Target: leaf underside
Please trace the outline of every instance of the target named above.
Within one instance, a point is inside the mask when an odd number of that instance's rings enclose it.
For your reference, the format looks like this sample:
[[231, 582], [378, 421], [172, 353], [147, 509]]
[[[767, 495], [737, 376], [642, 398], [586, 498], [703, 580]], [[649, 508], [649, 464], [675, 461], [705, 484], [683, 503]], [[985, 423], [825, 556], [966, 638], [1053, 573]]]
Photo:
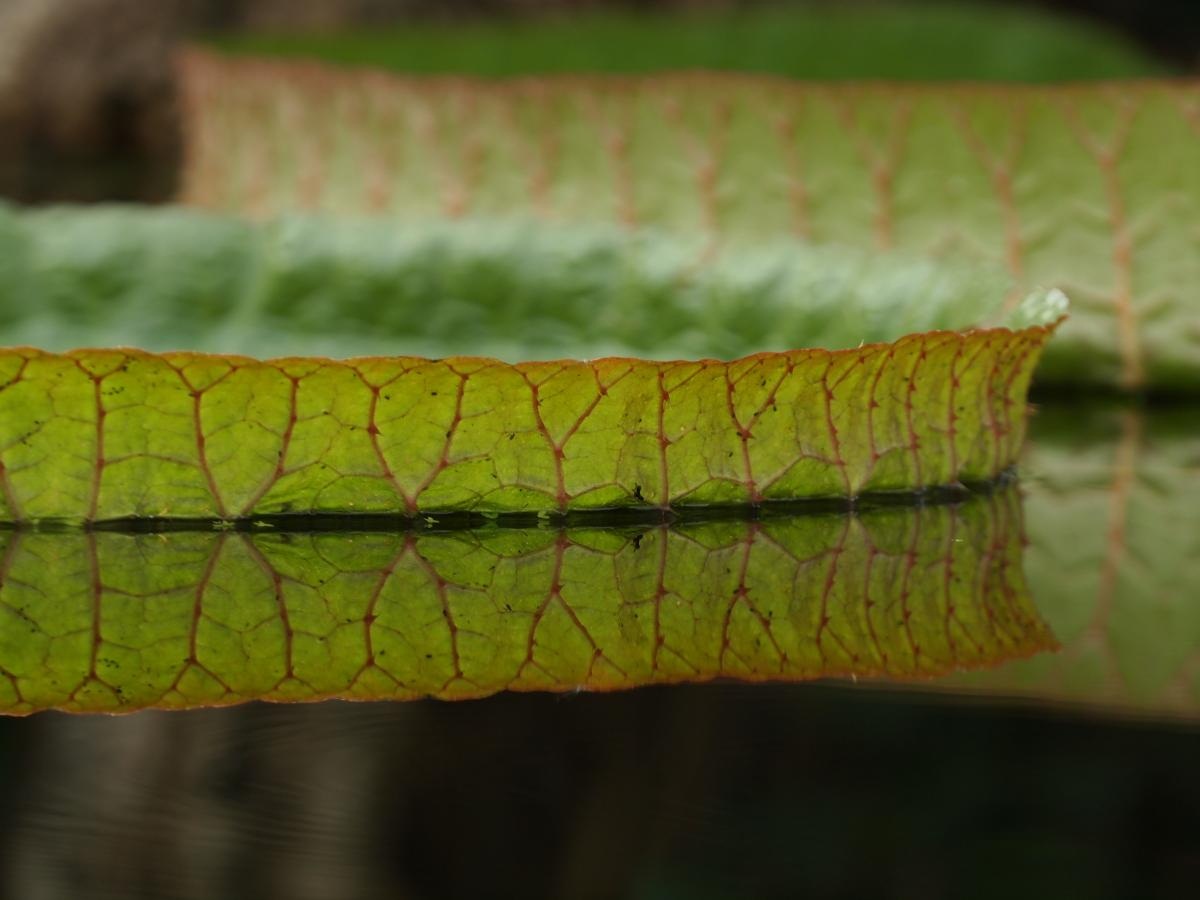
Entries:
[[61, 354], [23, 349], [0, 351], [0, 521], [80, 523], [142, 517], [218, 519], [313, 513], [563, 512], [588, 509], [730, 504], [902, 491], [991, 480], [1015, 463], [1024, 435], [1026, 389], [1053, 324], [1025, 328], [929, 333], [843, 351], [808, 350], [759, 354], [735, 361], [653, 362], [621, 358], [512, 364], [481, 358], [285, 359], [265, 362], [239, 357], [94, 349]]
[[1188, 82], [1141, 82], [1052, 88], [870, 85], [819, 86], [737, 75], [670, 75], [628, 78], [566, 77], [487, 82], [458, 79], [414, 79], [305, 64], [229, 60], [192, 52], [181, 67], [189, 121], [183, 200], [209, 208], [265, 217], [300, 211], [379, 215], [403, 220], [529, 218], [703, 235], [713, 248], [749, 246], [782, 238], [900, 252], [922, 257], [972, 259], [1007, 269], [1016, 286], [1058, 286], [1071, 296], [1077, 313], [1049, 354], [1040, 378], [1058, 382], [1177, 388], [1200, 386], [1200, 332], [1195, 328], [1200, 251], [1200, 89]]
[[0, 710], [16, 715], [51, 708], [81, 711], [128, 711], [151, 706], [178, 708], [267, 700], [447, 698], [477, 697], [501, 690], [600, 690], [717, 678], [798, 681], [831, 676], [921, 680], [959, 669], [984, 667], [1053, 647], [1053, 639], [1030, 603], [1021, 570], [1020, 504], [1015, 487], [954, 506], [902, 507], [864, 513], [615, 532], [592, 530], [504, 530], [434, 534], [260, 534], [185, 532], [166, 534], [0, 532], [0, 606], [21, 624], [0, 629]]

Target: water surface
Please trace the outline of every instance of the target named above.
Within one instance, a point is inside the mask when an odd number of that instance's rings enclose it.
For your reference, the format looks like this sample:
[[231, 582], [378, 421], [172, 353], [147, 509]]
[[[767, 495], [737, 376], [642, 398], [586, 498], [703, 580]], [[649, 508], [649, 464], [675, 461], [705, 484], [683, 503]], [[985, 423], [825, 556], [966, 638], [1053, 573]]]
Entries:
[[[414, 655], [413, 692], [455, 693], [446, 616], [492, 610], [473, 624], [519, 623], [510, 653], [488, 657], [495, 688], [522, 687], [483, 699], [233, 705], [228, 708], [102, 716], [49, 712], [1, 720], [0, 895], [19, 897], [577, 897], [914, 896], [1174, 896], [1199, 873], [1200, 785], [1193, 772], [1200, 745], [1200, 432], [1189, 409], [1047, 407], [1037, 414], [1018, 486], [965, 501], [834, 516], [565, 533], [548, 528], [471, 538], [460, 534], [295, 535], [10, 535], [26, 558], [19, 583], [42, 582], [41, 614], [72, 620], [58, 676], [65, 693], [93, 668], [101, 678], [75, 699], [120, 705], [105, 658], [125, 667], [155, 645], [188, 662], [197, 570], [225, 580], [225, 598], [286, 599], [299, 647], [349, 608], [342, 647], [362, 669], [365, 601], [390, 570], [393, 612], [423, 608], [427, 630], [407, 635], [397, 618], [386, 635], [397, 646], [432, 641], [428, 668]], [[235, 643], [269, 676], [282, 694], [278, 605], [253, 622], [263, 640]], [[102, 628], [113, 639], [92, 655], [91, 551], [109, 565]], [[613, 660], [646, 682], [708, 680], [599, 693], [562, 688], [627, 686], [606, 665]], [[9, 571], [0, 644], [9, 655], [23, 647], [12, 612], [13, 570]], [[341, 678], [336, 653], [305, 657], [309, 680]], [[666, 653], [686, 640], [699, 674]], [[178, 676], [178, 664], [166, 674], [141, 671], [158, 691]], [[167, 571], [176, 579], [153, 599], [142, 590]], [[660, 561], [681, 553], [661, 597]], [[463, 561], [484, 552], [494, 561], [481, 568]], [[541, 609], [542, 632], [527, 628]], [[462, 592], [441, 606], [450, 584]], [[463, 586], [482, 571], [488, 583]]]

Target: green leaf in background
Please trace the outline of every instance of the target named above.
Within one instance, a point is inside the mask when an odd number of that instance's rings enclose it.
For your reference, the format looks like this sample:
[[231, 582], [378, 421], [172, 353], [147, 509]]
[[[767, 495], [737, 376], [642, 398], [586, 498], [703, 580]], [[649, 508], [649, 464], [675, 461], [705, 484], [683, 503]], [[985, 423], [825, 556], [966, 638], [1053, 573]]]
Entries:
[[919, 680], [1028, 655], [1054, 645], [1031, 604], [1021, 574], [1020, 508], [1014, 488], [957, 505], [879, 509], [855, 516], [826, 515], [628, 531], [490, 529], [482, 532], [297, 534], [184, 532], [161, 534], [0, 532], [0, 711], [20, 714], [45, 709], [127, 711], [152, 706], [183, 708], [264, 699], [475, 697], [503, 690], [604, 690], [719, 677], [794, 681], [835, 676]]
[[245, 33], [214, 39], [214, 45], [231, 54], [309, 58], [416, 73], [459, 73], [490, 76], [590, 72], [652, 72], [673, 69], [713, 69], [750, 71], [808, 79], [865, 79], [1048, 81], [1094, 78], [1125, 78], [1162, 74], [1161, 67], [1132, 44], [1085, 21], [1059, 18], [1031, 8], [1007, 9], [980, 3], [814, 5], [793, 2], [734, 10], [632, 15], [609, 12], [503, 22], [410, 23], [397, 28], [311, 33]]
[[1196, 287], [1200, 279], [1200, 92], [1190, 83], [1150, 82], [1059, 87], [809, 85], [734, 75], [679, 74], [625, 79], [565, 78], [500, 82], [410, 79], [312, 65], [231, 60], [193, 52], [182, 67], [189, 148], [182, 195], [185, 202], [260, 217], [307, 210], [423, 222], [435, 217], [483, 220], [514, 218], [672, 232], [704, 240], [694, 265], [701, 270], [712, 256], [787, 239], [898, 252], [927, 259], [973, 261], [1007, 270], [1016, 285], [1060, 286], [1074, 300], [1076, 313], [1042, 370], [1046, 382], [1191, 389], [1200, 384], [1200, 340]]
[[100, 345], [265, 355], [487, 355], [510, 361], [626, 355], [653, 358], [733, 358], [751, 352], [805, 347], [848, 348], [909, 333], [1002, 324], [1001, 305], [1014, 285], [1001, 269], [838, 248], [800, 246], [782, 241], [712, 254], [701, 268], [695, 262], [707, 252], [704, 238], [645, 231], [630, 233], [611, 225], [565, 227], [546, 223], [431, 220], [398, 224], [326, 217], [291, 217], [259, 225], [184, 208], [72, 207], [18, 211], [0, 206], [0, 322], [6, 342], [57, 350]]

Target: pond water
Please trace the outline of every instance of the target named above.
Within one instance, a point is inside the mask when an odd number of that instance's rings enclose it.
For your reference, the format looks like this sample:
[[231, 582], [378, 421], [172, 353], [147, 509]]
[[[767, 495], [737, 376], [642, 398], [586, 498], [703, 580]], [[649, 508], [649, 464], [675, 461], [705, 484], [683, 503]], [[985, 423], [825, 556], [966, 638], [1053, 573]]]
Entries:
[[1200, 871], [1200, 783], [1193, 774], [1200, 743], [1200, 431], [1191, 408], [1047, 404], [1036, 412], [1020, 481], [969, 498], [843, 513], [820, 511], [620, 528], [498, 529], [482, 532], [68, 534], [6, 533], [0, 659], [6, 708], [184, 706], [255, 697], [487, 695], [481, 699], [263, 704], [105, 716], [47, 712], [0, 719], [0, 893], [16, 897], [529, 897], [1012, 896], [1172, 896]]

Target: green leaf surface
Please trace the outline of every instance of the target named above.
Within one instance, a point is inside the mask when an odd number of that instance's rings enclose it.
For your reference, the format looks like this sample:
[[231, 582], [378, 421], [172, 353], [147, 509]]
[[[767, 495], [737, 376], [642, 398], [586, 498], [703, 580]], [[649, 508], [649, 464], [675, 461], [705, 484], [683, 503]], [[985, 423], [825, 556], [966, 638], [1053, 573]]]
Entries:
[[704, 238], [649, 231], [629, 233], [610, 225], [564, 227], [538, 222], [432, 220], [399, 224], [325, 217], [292, 217], [259, 225], [184, 208], [114, 207], [0, 208], [0, 322], [6, 342], [59, 350], [100, 345], [261, 355], [485, 355], [513, 361], [625, 355], [653, 358], [733, 358], [751, 352], [805, 347], [848, 348], [922, 331], [1004, 324], [1001, 306], [1013, 285], [1005, 272], [980, 266], [781, 242], [713, 253]]
[[624, 358], [509, 364], [486, 358], [291, 358], [264, 362], [246, 357], [88, 349], [59, 355], [32, 349], [0, 350], [0, 522], [88, 522], [149, 517], [226, 520], [268, 515], [331, 513], [553, 512], [630, 507], [661, 509], [905, 491], [995, 479], [1015, 462], [1023, 440], [1026, 392], [1038, 358], [1055, 325], [1034, 324], [1025, 328], [926, 333], [842, 351], [810, 350], [758, 354], [728, 363], [714, 360], [657, 362]]
[[127, 711], [152, 706], [183, 708], [264, 699], [476, 697], [502, 690], [602, 690], [717, 678], [798, 681], [828, 676], [923, 680], [959, 669], [984, 667], [1054, 646], [1030, 602], [1021, 573], [1020, 506], [1014, 488], [957, 505], [889, 508], [853, 515], [818, 515], [748, 523], [732, 521], [622, 531], [489, 529], [481, 532], [300, 534], [181, 532], [161, 534], [0, 532], [0, 710], [20, 714], [45, 709]]
[[1200, 385], [1200, 335], [1196, 287], [1200, 279], [1200, 94], [1191, 82], [1139, 82], [1043, 87], [815, 85], [733, 75], [681, 74], [636, 78], [565, 77], [492, 82], [451, 79], [412, 79], [311, 65], [228, 60], [193, 52], [183, 66], [189, 138], [183, 197], [187, 203], [259, 217], [309, 210], [424, 223], [432, 217], [478, 220], [514, 218], [674, 233], [704, 240], [709, 255], [788, 240], [894, 251], [925, 259], [971, 261], [1006, 270], [1016, 285], [1060, 286], [1073, 299], [1076, 313], [1042, 372], [1047, 382], [1190, 389]]

